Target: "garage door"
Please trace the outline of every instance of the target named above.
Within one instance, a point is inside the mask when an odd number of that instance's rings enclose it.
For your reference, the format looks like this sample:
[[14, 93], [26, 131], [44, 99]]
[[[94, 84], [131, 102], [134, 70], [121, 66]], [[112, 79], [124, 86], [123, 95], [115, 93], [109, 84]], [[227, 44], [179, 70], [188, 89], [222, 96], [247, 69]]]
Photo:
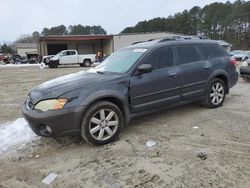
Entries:
[[48, 44], [47, 47], [48, 51], [48, 55], [55, 55], [59, 52], [65, 50], [69, 49], [68, 48], [67, 44]]
[[78, 46], [78, 50], [77, 48], [79, 54], [94, 54], [94, 46], [91, 44], [79, 44]]

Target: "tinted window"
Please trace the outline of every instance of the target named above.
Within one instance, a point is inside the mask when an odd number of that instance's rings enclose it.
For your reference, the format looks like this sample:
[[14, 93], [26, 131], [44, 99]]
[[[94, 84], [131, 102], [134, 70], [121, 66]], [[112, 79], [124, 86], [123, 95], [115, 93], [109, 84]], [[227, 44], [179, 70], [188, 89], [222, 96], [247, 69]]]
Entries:
[[179, 61], [177, 62], [180, 64], [185, 64], [193, 62], [196, 62], [202, 60], [202, 58], [200, 54], [195, 45], [179, 45], [175, 47], [177, 55]]
[[213, 44], [202, 44], [198, 46], [199, 49], [203, 55], [205, 59], [208, 59], [213, 58], [226, 56], [227, 54], [219, 45]]
[[166, 47], [162, 49], [160, 55], [160, 57], [159, 68], [170, 67], [174, 65], [173, 56], [173, 52], [171, 47]]
[[152, 52], [147, 56], [143, 62], [143, 64], [151, 64], [153, 68], [153, 69], [157, 69], [158, 67], [160, 56], [160, 50], [158, 50], [160, 49], [156, 50]]
[[76, 52], [75, 51], [71, 51], [71, 55], [76, 55]]

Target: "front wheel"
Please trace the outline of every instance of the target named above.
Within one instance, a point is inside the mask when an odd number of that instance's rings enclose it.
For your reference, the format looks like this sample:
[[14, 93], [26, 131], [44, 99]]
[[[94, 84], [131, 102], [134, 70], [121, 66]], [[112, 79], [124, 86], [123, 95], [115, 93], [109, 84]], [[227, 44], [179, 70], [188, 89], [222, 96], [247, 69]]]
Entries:
[[106, 101], [101, 101], [94, 104], [88, 109], [83, 118], [81, 128], [81, 134], [83, 138], [83, 139], [92, 144], [97, 145], [104, 145], [109, 143], [115, 140], [118, 136], [123, 126], [123, 115], [120, 109], [114, 104], [110, 102]]
[[48, 63], [49, 67], [50, 68], [58, 68], [59, 62], [60, 61], [51, 61]]
[[226, 96], [226, 92], [225, 85], [224, 81], [218, 78], [215, 78], [210, 82], [206, 92], [207, 92], [206, 97], [206, 99], [204, 101], [204, 105], [207, 107], [212, 108], [216, 108], [222, 106], [222, 105], [224, 101]]

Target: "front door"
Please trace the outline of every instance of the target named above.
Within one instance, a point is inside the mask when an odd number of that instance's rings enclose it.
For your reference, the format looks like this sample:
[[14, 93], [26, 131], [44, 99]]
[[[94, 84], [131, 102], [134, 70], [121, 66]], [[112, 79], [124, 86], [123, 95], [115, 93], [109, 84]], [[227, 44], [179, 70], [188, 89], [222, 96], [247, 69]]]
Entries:
[[61, 55], [59, 62], [60, 60], [60, 64], [76, 64], [78, 60], [78, 55], [77, 57], [76, 51], [66, 51], [62, 53], [62, 57]]
[[145, 111], [152, 110], [163, 107], [167, 106], [168, 104], [176, 102], [180, 100], [180, 81], [179, 76], [180, 72], [178, 67], [175, 66], [173, 51], [171, 47], [163, 47], [163, 48], [156, 50], [152, 52], [143, 60], [141, 64], [151, 64], [153, 67], [153, 71], [149, 73], [143, 74], [134, 74], [130, 79], [130, 97], [132, 109], [132, 113], [139, 113]]

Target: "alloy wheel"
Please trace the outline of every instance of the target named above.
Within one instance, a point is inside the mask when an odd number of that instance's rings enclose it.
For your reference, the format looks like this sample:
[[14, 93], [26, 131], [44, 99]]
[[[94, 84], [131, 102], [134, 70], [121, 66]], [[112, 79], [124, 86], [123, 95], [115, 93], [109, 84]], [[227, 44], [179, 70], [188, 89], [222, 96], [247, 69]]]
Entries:
[[212, 87], [210, 95], [211, 102], [215, 105], [219, 105], [224, 99], [225, 94], [224, 87], [220, 82], [215, 82]]
[[117, 115], [114, 110], [108, 109], [102, 109], [97, 112], [90, 118], [89, 127], [89, 131], [91, 136], [95, 139], [99, 141], [104, 141], [112, 137], [116, 132], [119, 124], [119, 120]]

